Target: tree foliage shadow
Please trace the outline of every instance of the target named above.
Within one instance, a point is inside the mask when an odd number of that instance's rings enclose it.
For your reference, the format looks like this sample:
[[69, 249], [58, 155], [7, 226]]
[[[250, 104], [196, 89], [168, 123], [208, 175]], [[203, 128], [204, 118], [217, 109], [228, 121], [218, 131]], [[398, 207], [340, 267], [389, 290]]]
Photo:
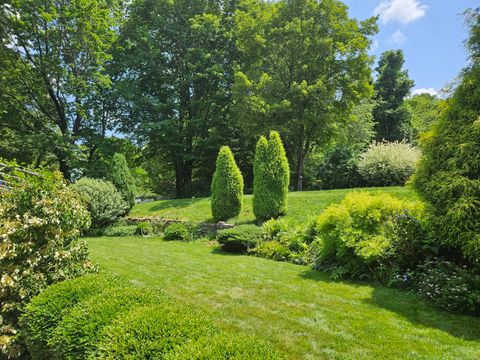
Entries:
[[455, 337], [468, 340], [480, 341], [480, 318], [466, 315], [451, 313], [433, 306], [415, 294], [402, 289], [398, 289], [382, 287], [375, 287], [371, 298], [364, 300], [365, 302], [396, 313], [400, 315], [412, 323], [426, 327], [441, 330]]

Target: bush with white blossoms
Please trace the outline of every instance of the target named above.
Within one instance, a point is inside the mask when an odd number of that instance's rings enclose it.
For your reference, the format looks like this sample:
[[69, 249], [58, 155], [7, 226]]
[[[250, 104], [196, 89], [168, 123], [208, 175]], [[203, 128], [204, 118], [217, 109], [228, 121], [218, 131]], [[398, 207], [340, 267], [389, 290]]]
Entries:
[[90, 216], [78, 197], [67, 185], [59, 172], [38, 171], [38, 176], [26, 174], [12, 169], [9, 177], [11, 190], [0, 191], [0, 302], [0, 358], [19, 358], [25, 350], [18, 330], [18, 318], [29, 299], [50, 284], [96, 270], [88, 258], [88, 251], [85, 243], [79, 240], [80, 232], [90, 226]]

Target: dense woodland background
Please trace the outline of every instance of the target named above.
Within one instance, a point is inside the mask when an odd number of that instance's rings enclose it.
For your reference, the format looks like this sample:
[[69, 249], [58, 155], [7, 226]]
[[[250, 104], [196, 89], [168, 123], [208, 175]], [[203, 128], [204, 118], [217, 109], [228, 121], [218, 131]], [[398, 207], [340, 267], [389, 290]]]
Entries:
[[291, 190], [362, 186], [361, 181], [345, 173], [372, 141], [406, 141], [415, 145], [438, 117], [445, 101], [427, 94], [407, 97], [414, 84], [403, 67], [404, 58], [401, 50], [386, 51], [378, 60], [369, 55], [373, 35], [378, 31], [376, 17], [360, 21], [349, 17], [346, 5], [336, 0], [313, 1], [307, 0], [268, 2], [257, 0], [137, 0], [130, 2], [115, 0], [80, 0], [70, 1], [16, 0], [0, 6], [0, 155], [25, 163], [59, 168], [66, 178], [73, 181], [82, 176], [102, 178], [107, 176], [113, 153], [123, 153], [135, 175], [138, 192], [180, 197], [208, 195], [216, 156], [221, 145], [230, 146], [245, 178], [245, 191], [251, 192], [254, 147], [259, 136], [276, 129], [284, 140], [291, 171]]

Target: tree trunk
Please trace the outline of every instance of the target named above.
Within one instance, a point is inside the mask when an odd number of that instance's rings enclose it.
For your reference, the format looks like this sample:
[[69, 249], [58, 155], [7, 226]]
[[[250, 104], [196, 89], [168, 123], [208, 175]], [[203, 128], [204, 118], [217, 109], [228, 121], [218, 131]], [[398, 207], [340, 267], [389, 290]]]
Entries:
[[297, 152], [297, 191], [303, 191], [303, 177], [304, 169], [305, 153], [301, 147]]

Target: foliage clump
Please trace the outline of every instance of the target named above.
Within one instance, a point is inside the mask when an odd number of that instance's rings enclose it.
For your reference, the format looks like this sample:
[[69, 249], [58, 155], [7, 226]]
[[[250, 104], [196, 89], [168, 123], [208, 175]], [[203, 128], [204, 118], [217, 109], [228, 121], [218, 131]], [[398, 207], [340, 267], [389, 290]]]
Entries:
[[471, 54], [472, 64], [463, 73], [463, 78], [453, 94], [452, 98], [447, 101], [447, 107], [434, 129], [428, 138], [424, 136], [423, 157], [414, 178], [414, 186], [426, 204], [432, 229], [437, 241], [441, 244], [460, 249], [468, 260], [478, 265], [480, 257], [480, 75], [480, 9], [470, 12], [471, 30], [471, 36], [467, 43]]
[[[329, 206], [314, 222], [312, 231], [315, 235], [315, 239], [312, 245], [312, 250], [314, 257], [315, 268], [330, 271], [333, 277], [348, 276], [362, 278], [372, 278], [383, 282], [385, 276], [391, 275], [390, 256], [394, 251], [395, 242], [394, 237], [395, 221], [398, 216], [404, 214], [414, 213], [419, 210], [414, 203], [398, 199], [388, 194], [372, 195], [361, 192], [348, 194], [341, 203]], [[382, 269], [388, 271], [387, 275], [383, 274]]]
[[239, 215], [242, 207], [243, 189], [243, 178], [239, 168], [236, 164], [230, 148], [226, 146], [221, 146], [216, 162], [216, 167], [211, 186], [211, 209], [214, 220], [219, 221], [226, 220]]
[[107, 226], [114, 223], [121, 215], [125, 213], [127, 206], [120, 193], [110, 181], [98, 179], [82, 178], [70, 187], [79, 194], [86, 204], [91, 217], [93, 228], [99, 228]]
[[121, 194], [129, 209], [131, 209], [135, 203], [135, 182], [127, 163], [124, 155], [120, 153], [115, 153], [112, 159], [111, 167], [109, 177], [110, 180]]
[[254, 163], [254, 185], [253, 210], [257, 220], [262, 221], [278, 217], [287, 213], [287, 199], [290, 176], [289, 166], [285, 151], [279, 134], [275, 131], [271, 131], [268, 141], [263, 135], [258, 142], [256, 148]]
[[222, 245], [222, 249], [226, 251], [233, 252], [245, 252], [253, 248], [260, 242], [261, 238], [261, 227], [251, 224], [245, 224], [236, 226], [234, 228], [219, 230], [216, 235], [216, 240]]
[[25, 351], [18, 337], [18, 319], [28, 300], [49, 285], [94, 270], [94, 266], [89, 259], [86, 244], [79, 240], [80, 232], [90, 226], [90, 218], [80, 199], [67, 185], [59, 172], [52, 172], [37, 170], [38, 176], [30, 175], [13, 170], [9, 173], [14, 176], [9, 184], [13, 188], [0, 193], [0, 266], [1, 271], [0, 290], [1, 315], [0, 332], [0, 354], [6, 357], [18, 357]]
[[421, 155], [420, 150], [412, 145], [405, 142], [380, 142], [371, 145], [360, 157], [358, 165], [358, 170], [367, 186], [403, 186], [408, 179], [413, 175]]
[[178, 222], [174, 222], [164, 228], [163, 233], [163, 238], [166, 240], [173, 240], [188, 241], [192, 239], [193, 238], [192, 231], [186, 224]]

